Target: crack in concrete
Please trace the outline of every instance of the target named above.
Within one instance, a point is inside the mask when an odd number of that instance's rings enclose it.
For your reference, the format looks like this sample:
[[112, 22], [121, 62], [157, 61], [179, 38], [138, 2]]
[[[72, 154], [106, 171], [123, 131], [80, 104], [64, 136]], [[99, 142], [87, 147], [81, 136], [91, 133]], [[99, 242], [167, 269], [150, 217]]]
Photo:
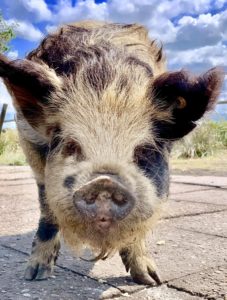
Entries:
[[[36, 208], [32, 209], [28, 209], [20, 210], [16, 210], [10, 213], [7, 212], [8, 217], [9, 216], [22, 213], [31, 212], [37, 212], [38, 209]], [[27, 224], [26, 222], [25, 224]]]
[[[204, 202], [191, 200], [187, 200], [175, 199], [172, 198], [172, 200], [170, 197], [169, 201], [180, 202], [186, 203], [189, 202], [193, 204], [194, 203], [206, 205], [221, 206], [224, 208], [226, 207], [227, 209], [227, 203], [226, 205], [224, 204], [220, 204], [208, 202]], [[210, 189], [208, 190], [212, 190], [214, 189]]]
[[178, 277], [176, 277], [172, 279], [166, 280], [161, 283], [165, 284], [169, 284], [170, 282], [184, 278], [188, 276], [194, 275], [199, 273], [208, 271], [214, 269], [224, 268], [227, 267], [227, 264], [225, 263], [221, 265], [212, 266], [200, 269], [196, 271], [189, 273], [186, 274]]
[[[191, 295], [192, 296], [196, 296], [202, 298], [200, 299], [216, 300], [217, 298], [212, 296], [210, 296], [206, 294], [205, 295], [201, 293], [197, 292], [193, 292], [184, 288], [175, 286], [170, 284], [171, 285], [167, 284], [168, 288], [171, 288], [178, 291], [183, 292], [184, 292]], [[223, 295], [223, 300], [225, 299], [225, 294], [223, 294], [222, 296], [221, 294], [221, 298]], [[218, 298], [218, 299], [220, 299], [219, 295]]]
[[182, 227], [180, 228], [176, 226], [172, 226], [175, 227], [177, 229], [185, 231], [194, 232], [192, 233], [197, 233], [210, 236], [215, 237], [227, 239], [227, 236], [220, 235], [208, 233], [203, 232], [191, 229], [182, 228]]
[[162, 219], [175, 219], [183, 217], [189, 217], [203, 215], [209, 214], [213, 214], [215, 213], [227, 211], [227, 208], [225, 208], [223, 209], [215, 210], [211, 212], [203, 212], [183, 214], [182, 215], [165, 217]]
[[6, 184], [2, 185], [1, 183], [1, 187], [9, 187], [14, 186], [29, 185], [34, 185], [35, 187], [36, 183], [34, 182], [30, 183], [29, 181], [28, 183], [24, 183], [14, 184]]
[[182, 192], [177, 192], [173, 193], [172, 191], [171, 195], [176, 195], [190, 193], [199, 192], [197, 191], [201, 192], [199, 191], [204, 191], [215, 190], [215, 188], [203, 188], [205, 189], [195, 190], [188, 191]]
[[191, 182], [186, 182], [174, 181], [170, 181], [173, 183], [188, 185], [202, 186], [207, 187], [215, 188], [220, 189], [225, 189], [223, 190], [227, 189], [227, 187], [220, 185], [205, 184], [201, 183], [199, 184]]
[[167, 287], [178, 291], [180, 292], [184, 292], [192, 296], [196, 296], [201, 298], [202, 299], [206, 299], [204, 295], [201, 293], [197, 292], [193, 292], [184, 288], [175, 286], [167, 283]]
[[[5, 178], [7, 179], [0, 178], [0, 182], [3, 181], [4, 182], [15, 181], [22, 180], [20, 181], [27, 180], [34, 180], [34, 177], [21, 177], [23, 178], [17, 177], [19, 178], [10, 178], [12, 179]], [[34, 182], [35, 184], [35, 181]]]

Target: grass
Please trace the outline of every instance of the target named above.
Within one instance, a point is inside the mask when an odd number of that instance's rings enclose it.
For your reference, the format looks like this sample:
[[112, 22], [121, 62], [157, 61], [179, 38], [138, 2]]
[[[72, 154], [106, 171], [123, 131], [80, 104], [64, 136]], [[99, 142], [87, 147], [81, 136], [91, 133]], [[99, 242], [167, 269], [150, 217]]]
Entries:
[[22, 150], [20, 146], [17, 131], [12, 129], [8, 129], [8, 130], [2, 132], [0, 138], [0, 165], [24, 165], [26, 164], [26, 160]]
[[176, 159], [181, 158], [179, 159], [186, 158], [201, 158], [213, 156], [218, 152], [227, 149], [227, 121], [217, 122], [210, 121], [206, 121], [183, 139], [175, 144], [172, 154], [172, 157]]
[[215, 153], [211, 156], [206, 156], [198, 158], [175, 158], [173, 156], [170, 160], [171, 173], [178, 174], [185, 174], [189, 175], [189, 174], [197, 176], [200, 175], [206, 175], [227, 176], [227, 149], [222, 149], [224, 150], [215, 151]]

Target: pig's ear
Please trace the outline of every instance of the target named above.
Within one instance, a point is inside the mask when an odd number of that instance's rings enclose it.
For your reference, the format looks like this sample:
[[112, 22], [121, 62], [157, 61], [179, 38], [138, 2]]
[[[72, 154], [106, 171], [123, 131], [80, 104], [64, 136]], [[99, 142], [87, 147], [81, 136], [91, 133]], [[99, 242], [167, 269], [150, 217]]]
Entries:
[[50, 93], [57, 89], [59, 89], [61, 85], [61, 80], [57, 76], [53, 70], [49, 69], [47, 65], [41, 64], [28, 60], [18, 60], [10, 61], [4, 56], [0, 54], [0, 77], [2, 77], [9, 91], [13, 97], [15, 107], [20, 109], [24, 116], [31, 124], [35, 124], [39, 120], [43, 118], [44, 111], [46, 106], [48, 105]]
[[214, 107], [222, 85], [224, 77], [224, 73], [222, 69], [218, 68], [214, 68], [198, 77], [192, 76], [185, 71], [173, 72], [167, 72], [155, 78], [152, 84], [152, 100], [162, 116], [162, 112], [166, 112], [166, 118], [161, 118], [154, 122], [154, 130], [159, 138], [175, 140], [180, 138], [189, 133], [192, 129], [196, 127], [196, 121], [200, 119], [204, 114], [205, 112], [210, 110]]

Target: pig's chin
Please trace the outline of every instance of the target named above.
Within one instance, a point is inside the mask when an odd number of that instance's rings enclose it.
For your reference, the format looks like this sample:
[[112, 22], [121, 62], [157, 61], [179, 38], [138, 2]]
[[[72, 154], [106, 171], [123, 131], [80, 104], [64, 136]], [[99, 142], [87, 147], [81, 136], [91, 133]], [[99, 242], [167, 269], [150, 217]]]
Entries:
[[73, 251], [76, 255], [81, 255], [84, 249], [89, 248], [93, 251], [96, 258], [96, 260], [105, 258], [114, 253], [123, 247], [143, 238], [148, 230], [150, 222], [148, 219], [146, 222], [142, 222], [135, 224], [129, 224], [123, 222], [118, 224], [113, 225], [112, 227], [107, 230], [100, 230], [93, 224], [86, 223], [82, 224], [81, 223], [77, 223], [64, 224], [61, 229], [63, 237], [66, 243]]

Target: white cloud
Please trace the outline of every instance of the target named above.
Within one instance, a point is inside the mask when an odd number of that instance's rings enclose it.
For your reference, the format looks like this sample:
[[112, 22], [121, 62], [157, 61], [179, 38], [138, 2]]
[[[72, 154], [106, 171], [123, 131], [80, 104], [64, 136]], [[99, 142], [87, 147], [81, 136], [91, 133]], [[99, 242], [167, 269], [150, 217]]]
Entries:
[[57, 24], [61, 23], [72, 22], [77, 21], [83, 19], [89, 19], [104, 20], [108, 17], [106, 9], [107, 9], [107, 3], [104, 2], [100, 4], [96, 4], [93, 0], [85, 0], [87, 1], [79, 0], [74, 8], [71, 4], [71, 1], [67, 0], [60, 0], [56, 8], [55, 14], [52, 17], [52, 21]]
[[0, 106], [1, 108], [4, 103], [8, 104], [8, 106], [7, 111], [12, 113], [13, 111], [14, 113], [14, 109], [12, 103], [12, 99], [7, 90], [2, 80], [0, 78]]
[[7, 55], [10, 59], [15, 60], [13, 59], [17, 59], [19, 54], [17, 50], [12, 50], [8, 52]]
[[15, 24], [16, 24], [14, 31], [17, 37], [18, 37], [31, 41], [38, 41], [43, 38], [43, 33], [31, 23], [30, 23], [26, 21], [19, 21], [15, 19], [9, 19], [11, 20], [7, 20], [7, 24], [8, 24], [11, 26]]
[[223, 35], [221, 30], [219, 30], [220, 24], [220, 15], [211, 16], [211, 14], [202, 14], [197, 18], [193, 18], [189, 16], [185, 16], [180, 19], [178, 23], [180, 25], [176, 27], [176, 35], [174, 40], [168, 45], [168, 49], [169, 48], [177, 50], [182, 50], [193, 49], [209, 45], [215, 45], [223, 39]]
[[217, 9], [221, 9], [224, 5], [225, 3], [226, 5], [226, 0], [217, 0], [213, 2], [215, 3], [214, 4]]
[[58, 26], [54, 25], [47, 25], [45, 28], [46, 32], [49, 34], [50, 33], [54, 33], [52, 32], [56, 31]]
[[[70, 0], [59, 0], [55, 8], [51, 21], [55, 24], [77, 21], [84, 19], [88, 19], [107, 20], [115, 22], [130, 23], [140, 23], [146, 26], [150, 30], [150, 35], [161, 40], [165, 43], [169, 43], [172, 48], [177, 49], [184, 49], [200, 47], [207, 45], [211, 45], [216, 43], [222, 39], [224, 30], [227, 30], [227, 17], [223, 16], [222, 26], [221, 23], [221, 14], [215, 18], [209, 14], [209, 10], [213, 7], [221, 7], [223, 1], [203, 0], [194, 1], [182, 0], [163, 1], [157, 0], [149, 1], [151, 0], [111, 0], [99, 4], [92, 0], [79, 0], [73, 8]], [[173, 19], [182, 15], [186, 17], [181, 18], [178, 25], [174, 24]], [[199, 15], [199, 19], [188, 16], [189, 13]], [[223, 30], [219, 30], [221, 25]]]
[[5, 0], [5, 4], [6, 4], [8, 10], [8, 14], [19, 20], [24, 20], [34, 22], [38, 22], [48, 20], [50, 20], [52, 15], [51, 11], [49, 10], [45, 1], [43, 0]]
[[[227, 74], [225, 77], [224, 86], [222, 92], [220, 96], [220, 100], [222, 101], [226, 100], [224, 101], [227, 101]], [[224, 108], [225, 108], [227, 112], [227, 104], [223, 106], [220, 106]]]
[[167, 55], [169, 59], [169, 63], [170, 69], [174, 69], [185, 68], [190, 69], [195, 72], [201, 72], [209, 68], [216, 66], [227, 66], [227, 47], [220, 43], [214, 46], [206, 46], [199, 48], [195, 49], [191, 49], [183, 51], [170, 51], [172, 50], [167, 51]]

